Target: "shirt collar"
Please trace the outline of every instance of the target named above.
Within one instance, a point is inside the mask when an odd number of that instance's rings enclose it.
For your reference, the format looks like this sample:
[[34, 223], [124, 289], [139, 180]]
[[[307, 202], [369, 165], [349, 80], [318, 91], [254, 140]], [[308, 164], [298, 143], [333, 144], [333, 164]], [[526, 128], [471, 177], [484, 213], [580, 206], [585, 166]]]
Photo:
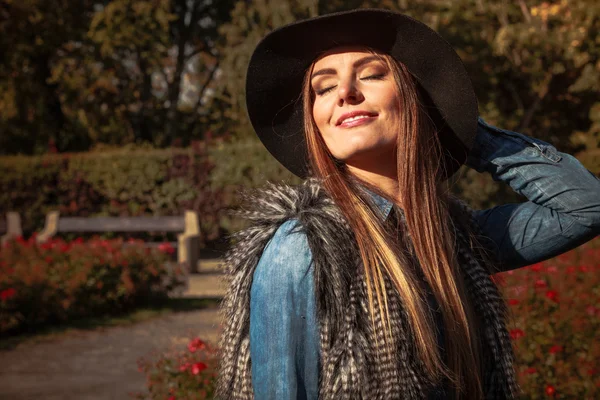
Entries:
[[381, 196], [365, 188], [366, 193], [368, 194], [373, 202], [382, 214], [384, 219], [387, 219], [393, 206], [393, 203]]

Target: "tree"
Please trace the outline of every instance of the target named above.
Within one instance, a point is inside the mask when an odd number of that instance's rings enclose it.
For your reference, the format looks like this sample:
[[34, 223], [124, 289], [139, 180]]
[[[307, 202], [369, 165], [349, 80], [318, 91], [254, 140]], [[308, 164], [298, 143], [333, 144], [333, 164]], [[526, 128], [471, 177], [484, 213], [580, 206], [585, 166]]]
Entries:
[[97, 143], [117, 145], [133, 142], [149, 142], [159, 145], [167, 145], [177, 138], [203, 137], [206, 112], [206, 100], [218, 70], [220, 55], [216, 49], [217, 27], [228, 18], [234, 0], [169, 0], [55, 1], [26, 0], [18, 2], [11, 0], [0, 4], [0, 50], [3, 63], [0, 67], [0, 151], [4, 153], [38, 153], [46, 151], [49, 139], [55, 142], [59, 151], [85, 150]]
[[184, 75], [195, 81], [195, 101], [185, 107], [187, 116], [187, 128], [194, 125], [204, 106], [203, 100], [215, 76], [220, 64], [221, 53], [217, 47], [218, 27], [229, 20], [233, 1], [229, 0], [220, 0], [217, 5], [211, 0], [196, 1], [184, 0], [173, 0], [172, 11], [177, 18], [170, 26], [170, 35], [176, 54], [171, 76], [167, 79], [168, 85], [168, 105], [167, 120], [165, 132], [167, 138], [178, 137], [178, 129], [181, 125], [182, 105], [180, 100], [182, 87], [181, 82]]
[[60, 151], [66, 146], [60, 133], [67, 124], [55, 83], [50, 81], [52, 66], [56, 55], [56, 51], [69, 41], [82, 36], [86, 30], [93, 8], [93, 2], [85, 0], [77, 1], [5, 0], [0, 5], [0, 154], [19, 153], [29, 154], [46, 150], [49, 140], [53, 141]]

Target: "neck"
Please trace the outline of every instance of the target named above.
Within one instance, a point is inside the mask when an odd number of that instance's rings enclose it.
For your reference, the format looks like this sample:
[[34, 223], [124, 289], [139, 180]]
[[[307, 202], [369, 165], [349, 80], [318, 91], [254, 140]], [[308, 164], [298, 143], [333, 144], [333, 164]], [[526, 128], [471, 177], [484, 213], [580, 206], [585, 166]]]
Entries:
[[395, 157], [392, 157], [393, 163], [380, 162], [375, 165], [370, 165], [367, 167], [360, 164], [347, 164], [348, 171], [359, 179], [377, 188], [390, 199], [399, 204], [400, 202], [400, 190], [396, 170]]

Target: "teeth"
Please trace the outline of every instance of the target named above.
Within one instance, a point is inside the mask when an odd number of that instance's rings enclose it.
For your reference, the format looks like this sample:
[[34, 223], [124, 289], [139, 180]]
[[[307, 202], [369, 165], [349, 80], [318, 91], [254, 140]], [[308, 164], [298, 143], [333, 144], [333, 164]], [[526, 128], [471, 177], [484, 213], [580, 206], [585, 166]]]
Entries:
[[342, 122], [342, 124], [347, 122], [351, 122], [357, 120], [366, 118], [370, 117], [367, 115], [358, 115], [360, 116], [355, 116], [350, 118], [344, 119]]

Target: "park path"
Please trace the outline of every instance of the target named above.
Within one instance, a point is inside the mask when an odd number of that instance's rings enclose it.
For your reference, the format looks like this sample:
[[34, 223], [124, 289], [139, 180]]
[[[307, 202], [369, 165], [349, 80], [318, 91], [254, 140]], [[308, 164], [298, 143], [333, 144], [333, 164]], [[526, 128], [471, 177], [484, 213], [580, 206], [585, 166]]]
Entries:
[[[160, 353], [174, 347], [184, 349], [190, 338], [196, 336], [212, 344], [217, 344], [219, 319], [217, 307], [207, 309], [174, 313], [128, 326], [101, 328], [91, 331], [70, 332], [57, 339], [48, 339], [29, 344], [24, 343], [11, 350], [0, 352], [0, 399], [23, 400], [111, 400], [130, 399], [127, 393], [145, 390], [145, 376], [137, 370], [137, 360], [141, 357], [150, 356], [155, 352]], [[223, 287], [218, 272], [214, 270], [191, 276], [185, 297], [219, 297], [223, 295]]]

